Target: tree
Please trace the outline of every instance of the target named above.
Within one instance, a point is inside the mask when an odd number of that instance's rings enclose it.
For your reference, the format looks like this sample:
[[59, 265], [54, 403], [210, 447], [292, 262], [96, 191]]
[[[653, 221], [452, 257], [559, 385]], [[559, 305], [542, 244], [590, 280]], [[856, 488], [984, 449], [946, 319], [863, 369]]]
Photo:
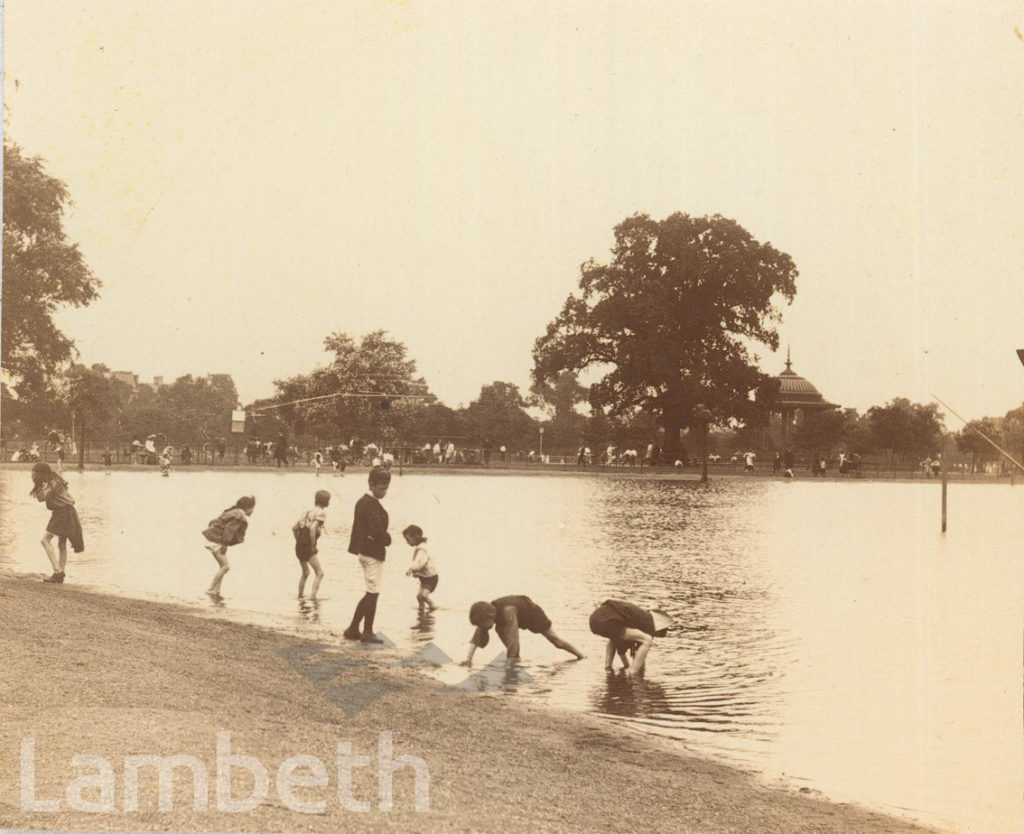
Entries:
[[84, 460], [87, 431], [93, 435], [109, 433], [119, 414], [121, 402], [117, 386], [122, 384], [111, 379], [107, 368], [101, 364], [90, 367], [75, 364], [71, 367], [67, 375], [67, 406], [74, 417], [78, 433], [79, 469], [84, 468]]
[[757, 368], [746, 344], [757, 342], [778, 348], [779, 300], [793, 301], [797, 270], [791, 258], [766, 243], [760, 243], [736, 222], [718, 215], [699, 218], [676, 212], [660, 222], [640, 213], [616, 225], [612, 262], [604, 265], [592, 259], [581, 266], [578, 295], [570, 295], [557, 317], [534, 345], [534, 383], [550, 382], [563, 370], [609, 369], [590, 389], [590, 403], [615, 415], [640, 407], [655, 415], [664, 429], [666, 452], [676, 455], [680, 429], [690, 421], [692, 409], [701, 403], [712, 411], [716, 422], [750, 417], [754, 406], [750, 396], [767, 378]]
[[238, 407], [238, 393], [232, 377], [226, 374], [216, 374], [197, 378], [189, 374], [178, 378], [171, 384], [154, 388], [141, 384], [123, 408], [119, 433], [124, 440], [145, 439], [149, 434], [164, 435], [171, 443], [188, 443], [215, 442], [227, 436], [230, 430], [231, 411]]
[[2, 309], [0, 313], [0, 356], [3, 370], [16, 380], [15, 389], [21, 394], [21, 381], [37, 387], [73, 356], [73, 342], [56, 327], [52, 316], [60, 305], [85, 306], [97, 297], [100, 284], [86, 265], [77, 246], [68, 241], [61, 226], [63, 213], [70, 200], [65, 182], [45, 174], [41, 158], [25, 156], [18, 145], [4, 142], [4, 153]]
[[847, 414], [837, 409], [806, 411], [802, 423], [797, 426], [794, 435], [794, 447], [811, 455], [822, 453], [828, 456], [832, 450], [844, 442], [848, 425]]
[[[422, 378], [416, 378], [416, 361], [407, 358], [407, 347], [400, 342], [389, 339], [385, 331], [379, 330], [365, 335], [358, 343], [346, 334], [337, 332], [325, 338], [324, 348], [335, 355], [328, 367], [315, 369], [312, 373], [274, 382], [278, 394], [273, 399], [283, 406], [273, 412], [287, 421], [297, 431], [311, 431], [324, 437], [333, 434], [346, 441], [360, 434], [366, 439], [397, 439], [398, 434], [409, 430], [421, 405], [434, 399]], [[311, 400], [293, 405], [283, 405], [298, 400]]]
[[906, 459], [934, 453], [940, 448], [942, 433], [942, 421], [936, 404], [913, 404], [904, 398], [895, 398], [884, 406], [876, 406], [869, 409], [867, 416], [875, 444], [878, 448], [889, 449], [899, 458]]
[[1002, 429], [998, 418], [986, 417], [979, 420], [973, 420], [955, 436], [958, 450], [963, 453], [970, 454], [972, 458], [971, 471], [977, 471], [979, 463], [1000, 459], [1000, 453], [993, 447], [989, 441], [1001, 446], [1004, 442]]
[[577, 375], [571, 371], [562, 371], [550, 381], [536, 382], [531, 386], [531, 395], [530, 404], [540, 406], [550, 418], [544, 425], [545, 431], [545, 446], [551, 450], [565, 450], [578, 445], [586, 430], [587, 418], [577, 410], [577, 406], [587, 401], [588, 389], [579, 383]]
[[508, 382], [497, 381], [482, 387], [479, 396], [466, 409], [465, 417], [472, 437], [478, 441], [488, 440], [497, 445], [506, 445], [512, 448], [536, 448], [538, 438], [537, 424], [525, 411], [526, 402], [517, 386]]
[[1024, 403], [1018, 408], [1008, 411], [1003, 418], [1002, 425], [1003, 437], [1007, 445], [1007, 451], [1020, 462], [1024, 465]]

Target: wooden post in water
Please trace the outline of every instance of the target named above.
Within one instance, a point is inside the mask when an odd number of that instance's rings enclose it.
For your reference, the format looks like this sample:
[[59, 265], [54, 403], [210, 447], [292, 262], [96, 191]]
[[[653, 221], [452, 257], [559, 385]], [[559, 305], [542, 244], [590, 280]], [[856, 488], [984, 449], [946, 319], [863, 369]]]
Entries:
[[941, 501], [942, 505], [941, 514], [941, 532], [945, 535], [947, 528], [947, 498], [948, 476], [948, 464], [947, 460], [948, 456], [948, 444], [946, 436], [943, 437], [941, 460], [941, 475], [942, 479], [941, 494]]

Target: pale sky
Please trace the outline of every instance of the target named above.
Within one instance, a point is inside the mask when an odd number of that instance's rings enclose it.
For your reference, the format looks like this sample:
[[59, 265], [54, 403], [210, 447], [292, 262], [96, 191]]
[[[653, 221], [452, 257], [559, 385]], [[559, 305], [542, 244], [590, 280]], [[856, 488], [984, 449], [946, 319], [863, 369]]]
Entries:
[[731, 3], [675, 2], [344, 2], [7, 0], [5, 28], [7, 131], [68, 185], [75, 202], [65, 227], [105, 286], [93, 306], [59, 316], [85, 361], [170, 379], [185, 373], [230, 372], [244, 401], [272, 393], [272, 381], [323, 364], [322, 338], [337, 329], [357, 336], [381, 327], [406, 344], [433, 391], [452, 407], [474, 399], [482, 385], [500, 378], [528, 388], [532, 345], [576, 285], [581, 261], [609, 258], [613, 225], [632, 214], [723, 213], [794, 258], [800, 272], [795, 303], [785, 309], [780, 353], [760, 352], [762, 369], [777, 374], [791, 344], [795, 368], [832, 401], [863, 410], [899, 395], [925, 403], [935, 393], [967, 417], [1001, 414], [1024, 401], [1024, 371], [1013, 352], [1024, 345], [1024, 153], [1024, 9], [1017, 4], [961, 2]]

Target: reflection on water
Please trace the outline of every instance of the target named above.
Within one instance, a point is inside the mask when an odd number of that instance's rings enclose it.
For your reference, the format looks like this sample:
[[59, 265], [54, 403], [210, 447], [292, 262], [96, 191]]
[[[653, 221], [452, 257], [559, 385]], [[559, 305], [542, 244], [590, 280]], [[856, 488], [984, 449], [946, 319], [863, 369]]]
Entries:
[[299, 615], [306, 621], [314, 624], [319, 622], [320, 599], [311, 599], [300, 598], [297, 600]]
[[606, 674], [604, 685], [595, 691], [595, 696], [592, 701], [595, 710], [604, 714], [632, 717], [642, 717], [654, 720], [668, 716], [672, 711], [668, 693], [663, 685], [643, 677], [633, 678], [618, 670]]
[[[987, 831], [1017, 830], [1022, 783], [1020, 666], [1022, 653], [1024, 490], [1000, 486], [951, 486], [949, 534], [939, 535], [939, 491], [925, 484], [718, 480], [706, 489], [678, 479], [623, 477], [413, 476], [395, 478], [386, 500], [394, 532], [413, 522], [424, 528], [441, 576], [435, 613], [418, 613], [416, 580], [403, 576], [412, 553], [397, 535], [388, 556], [376, 625], [396, 647], [383, 651], [461, 691], [492, 692], [595, 713], [644, 731], [681, 739], [689, 747], [843, 799], [910, 813], [951, 829]], [[71, 557], [67, 582], [131, 596], [180, 601], [210, 615], [289, 629], [307, 641], [338, 642], [362, 591], [361, 571], [346, 549], [353, 503], [365, 490], [365, 475], [326, 477], [279, 472], [175, 472], [167, 479], [146, 470], [67, 475], [85, 527], [87, 550]], [[472, 631], [466, 612], [473, 601], [527, 593], [547, 611], [558, 634], [588, 655], [578, 663], [537, 635], [522, 633], [523, 665], [506, 668], [499, 640], [478, 653], [476, 669], [461, 668]], [[668, 610], [678, 626], [652, 647], [644, 679], [603, 671], [604, 641], [589, 633], [588, 614], [607, 597]], [[28, 496], [28, 472], [0, 471], [0, 567], [42, 574], [48, 565], [38, 541], [48, 513]], [[325, 574], [318, 601], [294, 598], [299, 571], [289, 528], [321, 486], [333, 494], [320, 558]], [[216, 567], [198, 532], [222, 509], [249, 492], [258, 497], [245, 544], [232, 548], [221, 600], [203, 594]]]

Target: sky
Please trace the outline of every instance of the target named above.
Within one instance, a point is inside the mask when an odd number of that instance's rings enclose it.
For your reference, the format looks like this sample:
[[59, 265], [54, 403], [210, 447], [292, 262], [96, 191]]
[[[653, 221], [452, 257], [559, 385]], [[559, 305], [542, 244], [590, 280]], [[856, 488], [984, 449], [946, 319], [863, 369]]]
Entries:
[[758, 349], [762, 370], [778, 374], [791, 347], [794, 370], [812, 381], [828, 400], [862, 410], [900, 396], [927, 403], [936, 394], [967, 418], [1003, 413], [1024, 401], [1024, 371], [1014, 353], [1024, 345], [1024, 153], [1024, 10], [998, 2], [559, 2], [175, 0], [161, 4], [119, 0], [6, 0], [4, 33], [6, 134], [68, 184], [74, 202], [65, 226], [103, 286], [100, 300], [58, 316], [85, 361], [170, 380], [182, 374], [231, 373], [245, 402], [273, 393], [272, 381], [326, 364], [322, 338], [337, 330], [358, 336], [382, 327], [405, 344], [434, 393], [451, 406], [470, 403], [484, 384], [503, 379], [528, 388], [532, 346], [577, 284], [581, 262], [608, 259], [614, 225], [632, 214], [723, 214], [793, 257], [799, 271], [795, 302], [784, 308], [780, 350]]

